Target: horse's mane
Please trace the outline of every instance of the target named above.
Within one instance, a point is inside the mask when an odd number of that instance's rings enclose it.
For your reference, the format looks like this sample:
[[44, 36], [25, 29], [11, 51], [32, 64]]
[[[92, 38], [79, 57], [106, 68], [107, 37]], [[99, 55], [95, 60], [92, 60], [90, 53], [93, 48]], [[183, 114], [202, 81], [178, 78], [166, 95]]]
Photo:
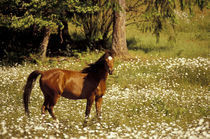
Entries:
[[106, 51], [108, 52], [104, 52], [106, 53], [100, 57], [95, 63], [87, 64], [89, 65], [80, 72], [84, 73], [95, 72], [100, 68], [104, 68], [104, 65], [106, 61], [105, 58], [109, 57], [107, 56], [112, 56], [112, 52], [110, 51]]

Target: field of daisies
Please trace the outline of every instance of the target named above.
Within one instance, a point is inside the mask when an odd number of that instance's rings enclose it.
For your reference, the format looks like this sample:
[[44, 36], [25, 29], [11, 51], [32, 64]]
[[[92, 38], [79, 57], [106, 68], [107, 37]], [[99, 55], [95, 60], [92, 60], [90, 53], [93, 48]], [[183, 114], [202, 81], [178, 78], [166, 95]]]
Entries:
[[95, 115], [96, 115], [94, 106], [91, 112], [91, 116], [86, 127], [83, 126], [85, 112], [86, 100], [70, 100], [63, 98], [59, 99], [54, 110], [58, 120], [54, 122], [47, 112], [46, 116], [41, 116], [41, 106], [43, 103], [43, 96], [37, 79], [31, 95], [29, 107], [31, 113], [29, 118], [25, 115], [22, 100], [23, 88], [26, 82], [27, 77], [32, 71], [37, 69], [41, 70], [45, 70], [53, 68], [57, 68], [77, 70], [81, 70], [87, 63], [95, 61], [98, 56], [85, 62], [77, 59], [68, 59], [60, 61], [54, 61], [50, 63], [41, 65], [26, 63], [21, 65], [17, 64], [12, 66], [0, 66], [0, 138], [151, 138], [190, 138], [210, 138], [210, 132], [209, 128], [210, 120], [210, 93], [209, 89], [210, 71], [210, 62], [208, 58], [196, 57], [198, 58], [159, 58], [147, 59], [135, 58], [123, 61], [119, 60], [115, 60], [115, 69], [114, 74], [108, 77], [106, 93], [103, 100], [102, 109], [102, 118], [100, 122], [96, 120]]

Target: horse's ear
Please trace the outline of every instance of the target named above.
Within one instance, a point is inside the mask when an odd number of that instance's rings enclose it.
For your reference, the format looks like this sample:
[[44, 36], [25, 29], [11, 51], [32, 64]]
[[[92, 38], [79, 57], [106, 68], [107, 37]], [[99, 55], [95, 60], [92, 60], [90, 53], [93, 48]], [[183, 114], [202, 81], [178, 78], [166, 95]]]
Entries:
[[112, 50], [106, 50], [105, 53], [106, 57], [112, 56], [110, 57], [115, 57], [115, 52]]
[[116, 54], [112, 48], [110, 51], [112, 57], [115, 57], [116, 55]]

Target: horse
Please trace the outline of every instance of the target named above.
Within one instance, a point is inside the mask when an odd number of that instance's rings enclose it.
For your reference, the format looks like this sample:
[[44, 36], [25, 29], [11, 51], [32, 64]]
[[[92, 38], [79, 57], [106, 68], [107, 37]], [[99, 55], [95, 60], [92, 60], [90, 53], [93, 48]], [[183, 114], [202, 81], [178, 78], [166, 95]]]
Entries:
[[96, 62], [88, 65], [87, 67], [80, 71], [76, 71], [60, 69], [52, 69], [44, 71], [36, 70], [34, 71], [28, 76], [26, 84], [24, 88], [23, 99], [24, 106], [25, 112], [29, 117], [29, 109], [28, 107], [30, 96], [34, 83], [39, 75], [41, 75], [39, 82], [41, 90], [44, 96], [44, 102], [41, 108], [41, 114], [45, 114], [46, 109], [55, 121], [56, 117], [53, 111], [53, 108], [61, 96], [70, 99], [87, 99], [85, 115], [85, 122], [88, 118], [91, 110], [92, 105], [95, 100], [96, 115], [99, 120], [101, 117], [101, 112], [102, 98], [105, 93], [106, 87], [106, 82], [108, 75], [113, 73], [114, 65], [114, 53], [111, 51], [106, 51]]

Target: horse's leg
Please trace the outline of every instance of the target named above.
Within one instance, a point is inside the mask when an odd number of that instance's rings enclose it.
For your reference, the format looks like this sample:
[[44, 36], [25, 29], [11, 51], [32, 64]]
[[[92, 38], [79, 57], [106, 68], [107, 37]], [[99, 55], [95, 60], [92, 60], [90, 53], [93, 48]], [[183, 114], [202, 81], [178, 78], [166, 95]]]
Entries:
[[44, 97], [44, 102], [41, 108], [41, 114], [44, 115], [47, 109], [48, 111], [49, 107], [49, 98], [50, 98], [48, 94], [47, 96], [48, 93], [46, 92], [49, 92], [46, 88], [42, 83], [41, 77], [40, 79], [40, 87], [43, 93]]
[[101, 109], [102, 101], [102, 97], [96, 97], [95, 102], [96, 112], [98, 120], [99, 119], [101, 118]]
[[50, 105], [48, 110], [53, 119], [56, 120], [55, 113], [54, 115], [53, 109], [54, 105]]
[[49, 103], [49, 107], [48, 111], [54, 120], [56, 120], [55, 113], [54, 115], [53, 109], [55, 105], [56, 104], [58, 99], [59, 99], [60, 95], [55, 95], [54, 97], [50, 99]]
[[44, 115], [47, 108], [46, 107], [46, 102], [44, 102], [41, 108], [41, 114]]
[[88, 118], [91, 110], [92, 105], [94, 101], [94, 96], [93, 96], [89, 98], [88, 97], [87, 102], [86, 109], [85, 116], [86, 120]]
[[49, 101], [47, 96], [45, 96], [43, 106], [42, 104], [41, 110], [41, 114], [45, 114], [45, 111], [49, 109]]
[[84, 126], [86, 126], [88, 118], [89, 118], [89, 116], [91, 109], [92, 105], [94, 101], [95, 96], [92, 96], [88, 98], [87, 101], [86, 108], [85, 117]]

